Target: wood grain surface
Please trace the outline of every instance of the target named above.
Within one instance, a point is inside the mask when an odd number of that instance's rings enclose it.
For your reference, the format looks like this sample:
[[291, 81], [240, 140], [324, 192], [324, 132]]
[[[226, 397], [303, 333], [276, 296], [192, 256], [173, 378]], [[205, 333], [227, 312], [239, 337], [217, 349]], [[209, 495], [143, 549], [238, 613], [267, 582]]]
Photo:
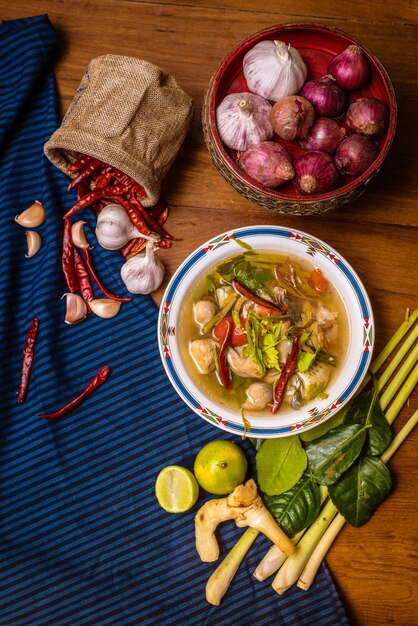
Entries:
[[[416, 123], [418, 116], [417, 54], [418, 44], [418, 3], [409, 0], [367, 1], [333, 0], [299, 1], [203, 0], [192, 3], [170, 0], [147, 2], [136, 0], [0, 0], [0, 19], [11, 19], [46, 13], [60, 34], [61, 44], [56, 64], [56, 74], [62, 115], [70, 103], [85, 69], [92, 58], [108, 53], [136, 56], [157, 64], [173, 74], [195, 101], [195, 112], [191, 131], [163, 185], [163, 194], [170, 202], [171, 212], [167, 225], [169, 231], [182, 239], [169, 250], [160, 252], [168, 269], [165, 284], [154, 296], [159, 303], [167, 281], [186, 256], [206, 240], [225, 230], [256, 224], [275, 224], [302, 229], [324, 240], [334, 247], [354, 266], [370, 295], [376, 319], [376, 350], [380, 349], [403, 320], [406, 308], [418, 308], [417, 288], [418, 248], [418, 161]], [[204, 143], [200, 121], [203, 98], [210, 78], [226, 54], [245, 37], [267, 26], [289, 22], [321, 23], [346, 31], [367, 45], [383, 64], [392, 79], [398, 100], [399, 120], [394, 147], [381, 175], [357, 202], [316, 217], [287, 217], [276, 215], [249, 202], [232, 189], [212, 165]], [[395, 485], [391, 494], [368, 523], [361, 529], [345, 527], [329, 553], [327, 560], [353, 625], [362, 626], [388, 625], [411, 626], [418, 624], [417, 493], [418, 478], [417, 455], [418, 432], [413, 432], [390, 463]], [[404, 407], [394, 426], [395, 433], [418, 406], [416, 391], [408, 407]]]

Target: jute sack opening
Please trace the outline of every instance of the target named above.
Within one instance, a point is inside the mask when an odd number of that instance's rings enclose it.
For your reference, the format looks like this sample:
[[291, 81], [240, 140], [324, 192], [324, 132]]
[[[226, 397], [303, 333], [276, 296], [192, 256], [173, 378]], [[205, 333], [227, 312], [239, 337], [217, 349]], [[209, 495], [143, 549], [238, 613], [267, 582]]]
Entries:
[[104, 55], [91, 61], [59, 129], [53, 134], [44, 147], [46, 156], [60, 169], [67, 174], [70, 165], [82, 154], [87, 154], [117, 168], [142, 185], [147, 195], [143, 202], [144, 206], [152, 206], [158, 201], [162, 179], [169, 169], [188, 131], [193, 111], [193, 101], [181, 88], [172, 76], [153, 64], [136, 58], [114, 55]]

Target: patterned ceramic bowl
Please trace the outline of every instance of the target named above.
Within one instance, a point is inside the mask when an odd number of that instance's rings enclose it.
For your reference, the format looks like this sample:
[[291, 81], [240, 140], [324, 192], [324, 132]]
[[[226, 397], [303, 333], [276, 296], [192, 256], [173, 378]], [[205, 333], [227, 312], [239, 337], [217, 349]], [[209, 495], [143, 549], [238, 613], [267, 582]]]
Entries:
[[[211, 79], [205, 98], [202, 116], [202, 123], [206, 145], [215, 166], [231, 186], [248, 199], [265, 208], [280, 213], [302, 215], [318, 214], [356, 200], [365, 190], [374, 177], [378, 175], [389, 152], [395, 135], [397, 112], [396, 97], [390, 78], [382, 65], [369, 49], [350, 35], [322, 25], [302, 23], [276, 25], [251, 35], [230, 52]], [[242, 62], [245, 55], [253, 46], [263, 40], [279, 40], [291, 45], [300, 51], [308, 70], [307, 80], [320, 78], [326, 74], [330, 60], [350, 45], [355, 44], [362, 48], [369, 63], [370, 73], [367, 85], [361, 89], [346, 93], [347, 107], [352, 101], [361, 97], [372, 96], [385, 103], [389, 111], [389, 120], [387, 129], [378, 139], [380, 151], [376, 159], [362, 175], [355, 177], [344, 176], [337, 189], [325, 193], [308, 196], [302, 196], [291, 181], [277, 189], [270, 189], [262, 186], [244, 172], [237, 164], [237, 153], [224, 145], [218, 133], [216, 121], [216, 109], [227, 94], [248, 91], [242, 68]], [[307, 151], [300, 147], [299, 142], [280, 142], [294, 159]], [[340, 121], [341, 126], [346, 127], [344, 116]]]
[[374, 340], [374, 329], [373, 314], [368, 296], [357, 274], [341, 255], [320, 240], [303, 232], [275, 226], [255, 226], [224, 233], [200, 246], [181, 264], [168, 285], [161, 305], [158, 324], [158, 333], [160, 353], [167, 375], [175, 389], [188, 406], [198, 415], [217, 427], [238, 435], [243, 435], [245, 431], [243, 421], [239, 411], [233, 411], [220, 404], [200, 389], [186, 367], [179, 344], [179, 316], [185, 298], [197, 280], [211, 268], [227, 258], [242, 252], [235, 239], [246, 242], [255, 250], [272, 250], [308, 259], [319, 268], [337, 290], [345, 306], [349, 325], [349, 337], [347, 354], [332, 384], [327, 387], [328, 398], [312, 400], [297, 411], [284, 403], [275, 415], [249, 418], [251, 429], [249, 436], [260, 438], [282, 437], [313, 428], [333, 415], [347, 403], [359, 387], [368, 369], [371, 359]]

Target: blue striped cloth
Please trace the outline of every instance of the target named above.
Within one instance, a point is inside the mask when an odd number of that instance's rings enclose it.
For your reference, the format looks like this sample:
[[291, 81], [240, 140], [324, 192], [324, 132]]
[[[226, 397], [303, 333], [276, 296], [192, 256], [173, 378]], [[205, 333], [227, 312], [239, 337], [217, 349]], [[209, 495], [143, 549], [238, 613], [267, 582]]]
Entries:
[[[251, 574], [268, 547], [268, 541], [259, 536], [219, 608], [205, 602], [205, 583], [215, 565], [201, 563], [194, 548], [194, 514], [206, 497], [202, 494], [193, 510], [180, 516], [164, 513], [154, 498], [154, 482], [159, 469], [172, 462], [192, 468], [194, 456], [203, 444], [217, 437], [231, 438], [192, 414], [171, 388], [160, 363], [156, 337], [157, 311], [149, 297], [136, 297], [114, 320], [102, 320], [92, 315], [78, 327], [63, 324], [64, 302], [59, 299], [65, 290], [60, 264], [63, 213], [75, 200], [66, 190], [68, 180], [43, 157], [43, 146], [57, 126], [56, 95], [51, 66], [58, 38], [45, 15], [0, 24], [0, 144], [1, 294], [0, 327], [2, 414], [0, 472], [0, 624], [9, 626], [158, 625], [234, 626], [256, 625], [339, 626], [349, 623], [326, 567], [322, 567], [314, 587], [307, 593], [294, 588], [281, 598], [273, 592], [269, 581], [260, 584]], [[37, 198], [46, 206], [47, 222], [38, 229], [44, 241], [41, 251], [31, 259], [25, 258], [25, 232], [12, 218]], [[103, 365], [112, 367], [108, 381], [75, 411], [54, 424], [39, 418], [37, 414], [57, 408], [76, 395]], [[27, 402], [18, 407], [16, 395], [20, 376], [21, 353], [27, 330], [34, 315], [41, 320]], [[116, 291], [125, 292], [118, 273], [121, 257], [95, 247], [93, 253], [104, 282]], [[230, 522], [219, 530], [223, 555], [243, 532]], [[85, 214], [90, 223], [88, 235], [93, 242], [92, 215]], [[250, 443], [243, 444], [253, 463]]]

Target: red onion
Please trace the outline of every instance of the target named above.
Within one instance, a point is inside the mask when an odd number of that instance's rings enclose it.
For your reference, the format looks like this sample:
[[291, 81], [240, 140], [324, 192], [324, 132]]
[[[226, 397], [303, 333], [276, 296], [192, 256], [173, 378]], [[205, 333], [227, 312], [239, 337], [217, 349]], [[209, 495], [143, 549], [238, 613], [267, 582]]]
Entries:
[[358, 89], [364, 86], [368, 80], [369, 70], [368, 62], [362, 49], [356, 45], [350, 45], [345, 50], [330, 61], [328, 68], [328, 73], [332, 75], [343, 89], [350, 90]]
[[387, 126], [388, 116], [388, 110], [385, 104], [373, 97], [364, 97], [353, 102], [348, 109], [346, 117], [347, 124], [350, 129], [371, 137], [377, 136], [382, 134]]
[[301, 193], [307, 195], [317, 194], [326, 192], [336, 188], [339, 180], [339, 175], [334, 163], [333, 159], [329, 154], [319, 151], [312, 151], [303, 155], [294, 161], [294, 165], [296, 173], [296, 177], [295, 181], [297, 190]]
[[334, 153], [337, 147], [345, 135], [345, 128], [339, 126], [339, 124], [334, 120], [327, 117], [319, 117], [314, 123], [306, 137], [300, 141], [303, 148], [310, 150], [317, 150], [326, 152], [331, 154]]
[[291, 163], [290, 158], [286, 150], [280, 144], [273, 142], [262, 142], [247, 149], [239, 158], [239, 165], [247, 174], [266, 187], [273, 188], [278, 187], [295, 176], [295, 172]]
[[318, 115], [334, 117], [338, 116], [343, 110], [345, 102], [345, 97], [343, 92], [337, 84], [333, 76], [327, 75], [317, 80], [313, 80], [306, 83], [301, 91], [301, 95], [305, 97], [314, 107]]
[[283, 98], [276, 102], [272, 109], [271, 116], [271, 122], [274, 130], [278, 136], [285, 140], [290, 141], [300, 138], [305, 137], [314, 120], [315, 114], [314, 109], [310, 102], [303, 97], [298, 95], [291, 95]]
[[374, 141], [363, 135], [355, 133], [342, 141], [338, 147], [335, 157], [335, 163], [338, 169], [343, 175], [358, 176], [365, 172], [374, 161], [379, 153], [378, 147]]

